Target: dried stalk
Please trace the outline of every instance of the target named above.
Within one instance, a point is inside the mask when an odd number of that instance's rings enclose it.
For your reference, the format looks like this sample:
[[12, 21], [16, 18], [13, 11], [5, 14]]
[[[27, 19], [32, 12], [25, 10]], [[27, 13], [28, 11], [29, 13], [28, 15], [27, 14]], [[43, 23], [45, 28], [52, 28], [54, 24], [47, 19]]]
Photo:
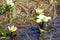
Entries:
[[48, 40], [52, 40], [52, 31], [50, 34], [50, 39]]
[[55, 27], [55, 23], [56, 13], [56, 0], [53, 0], [54, 2], [53, 1], [54, 5], [53, 3], [54, 7], [54, 11], [53, 20], [54, 20], [53, 24]]
[[[56, 14], [56, 0], [53, 0], [53, 5], [54, 9], [53, 7], [54, 13], [53, 18], [54, 22], [53, 20], [53, 26], [55, 26], [55, 22]], [[52, 40], [52, 32], [50, 35], [50, 39], [48, 40]]]

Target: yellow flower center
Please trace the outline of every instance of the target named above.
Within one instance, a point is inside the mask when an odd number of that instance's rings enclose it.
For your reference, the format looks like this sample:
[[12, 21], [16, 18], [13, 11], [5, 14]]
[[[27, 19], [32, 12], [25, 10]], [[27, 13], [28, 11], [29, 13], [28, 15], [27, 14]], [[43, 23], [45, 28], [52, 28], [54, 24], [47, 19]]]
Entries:
[[43, 17], [42, 20], [43, 22], [47, 22], [45, 21], [49, 20], [45, 17]]
[[11, 28], [11, 30], [9, 31], [14, 32], [15, 30], [15, 28]]

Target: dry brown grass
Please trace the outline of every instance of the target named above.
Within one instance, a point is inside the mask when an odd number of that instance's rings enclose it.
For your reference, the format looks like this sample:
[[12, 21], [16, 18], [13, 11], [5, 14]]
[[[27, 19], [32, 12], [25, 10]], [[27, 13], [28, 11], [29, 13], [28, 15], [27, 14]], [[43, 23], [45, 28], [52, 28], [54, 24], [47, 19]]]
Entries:
[[[46, 10], [44, 11], [46, 15], [52, 16], [53, 17], [53, 1], [52, 0], [41, 0], [39, 1], [39, 0], [13, 0], [15, 3], [14, 11], [13, 12], [7, 12], [8, 13], [0, 14], [0, 25], [2, 27], [2, 26], [5, 27], [7, 26], [10, 25], [10, 22], [11, 22], [11, 25], [16, 25], [17, 26], [17, 25], [30, 25], [32, 23], [32, 24], [35, 24], [35, 21], [31, 18], [29, 14], [35, 14], [35, 10], [37, 7], [42, 8]], [[3, 5], [1, 4], [2, 2], [0, 3], [0, 5]], [[11, 14], [13, 14], [11, 15]], [[11, 16], [11, 17], [10, 17]]]

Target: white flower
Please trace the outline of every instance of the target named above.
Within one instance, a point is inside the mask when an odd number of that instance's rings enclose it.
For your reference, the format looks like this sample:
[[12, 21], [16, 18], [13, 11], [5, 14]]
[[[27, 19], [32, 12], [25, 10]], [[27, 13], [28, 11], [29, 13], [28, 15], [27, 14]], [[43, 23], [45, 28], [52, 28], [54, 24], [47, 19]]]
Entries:
[[42, 19], [43, 22], [48, 22], [48, 17], [46, 16], [45, 15]]
[[40, 14], [40, 15], [36, 17], [39, 18], [35, 21], [38, 23], [42, 22], [42, 18], [45, 16]]
[[36, 17], [40, 19], [46, 16], [41, 14]]
[[42, 19], [43, 22], [47, 22], [52, 19], [51, 18], [51, 17], [44, 16]]
[[42, 14], [44, 10], [42, 9], [37, 8], [36, 10], [35, 8], [36, 14]]
[[37, 23], [42, 22], [47, 22], [52, 19], [50, 18], [52, 17], [48, 17], [44, 15], [40, 14], [41, 15], [37, 16], [38, 19], [36, 21]]
[[15, 32], [17, 29], [17, 27], [11, 26], [12, 27], [8, 26], [8, 28], [10, 31], [11, 32]]
[[36, 22], [39, 23], [43, 21], [41, 19], [37, 19]]
[[14, 6], [14, 4], [12, 0], [6, 0], [6, 4], [9, 5]]

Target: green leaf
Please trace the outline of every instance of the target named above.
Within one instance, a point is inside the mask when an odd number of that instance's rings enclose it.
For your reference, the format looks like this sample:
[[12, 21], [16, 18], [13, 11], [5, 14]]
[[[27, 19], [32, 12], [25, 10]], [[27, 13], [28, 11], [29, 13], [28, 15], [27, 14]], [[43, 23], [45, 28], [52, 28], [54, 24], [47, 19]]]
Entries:
[[0, 7], [0, 15], [2, 13], [2, 9]]
[[2, 29], [0, 29], [0, 35], [6, 37], [7, 35], [7, 33]]
[[55, 27], [50, 27], [52, 28], [48, 31], [50, 32], [55, 30]]

